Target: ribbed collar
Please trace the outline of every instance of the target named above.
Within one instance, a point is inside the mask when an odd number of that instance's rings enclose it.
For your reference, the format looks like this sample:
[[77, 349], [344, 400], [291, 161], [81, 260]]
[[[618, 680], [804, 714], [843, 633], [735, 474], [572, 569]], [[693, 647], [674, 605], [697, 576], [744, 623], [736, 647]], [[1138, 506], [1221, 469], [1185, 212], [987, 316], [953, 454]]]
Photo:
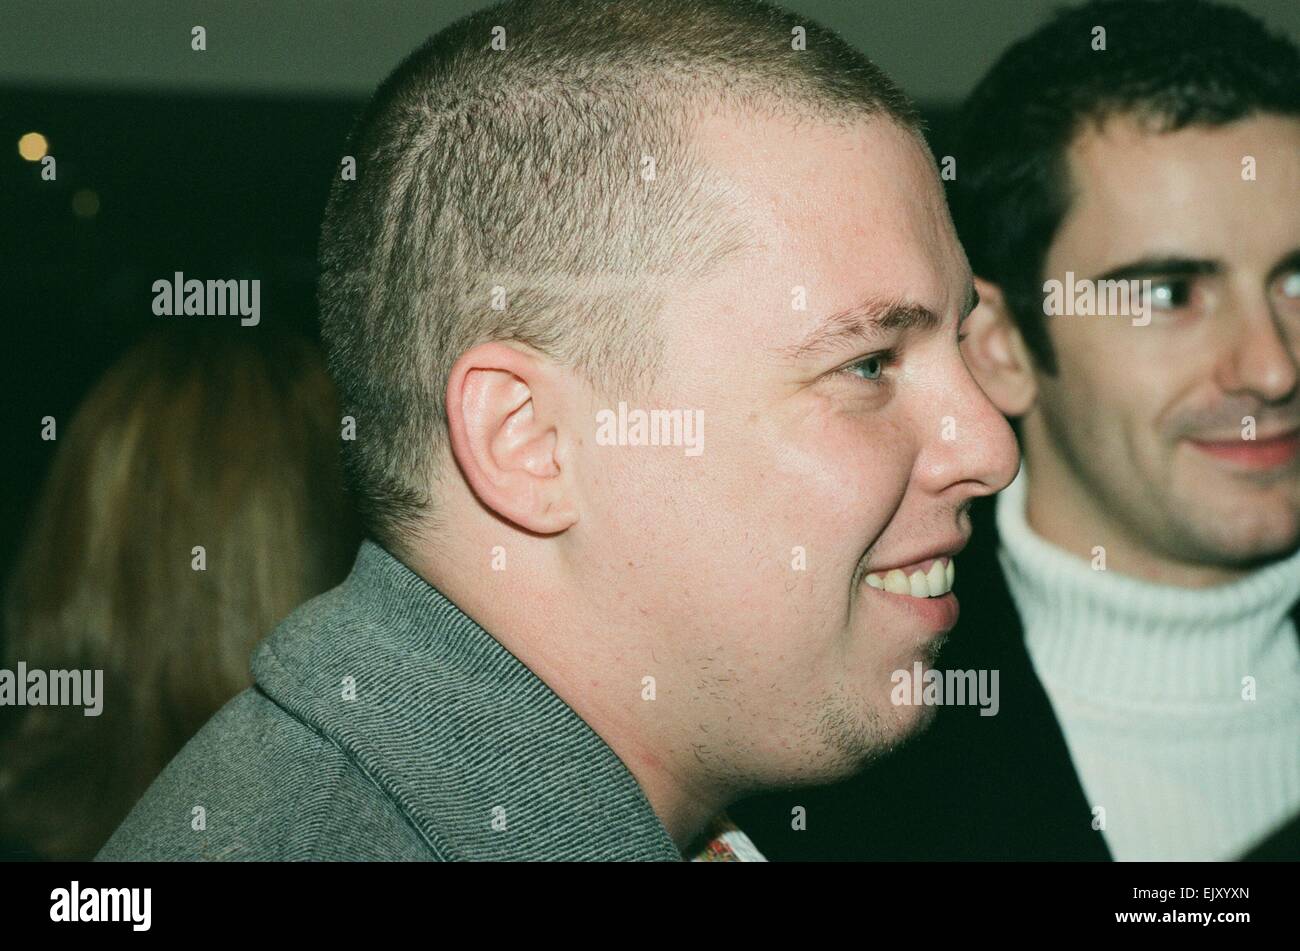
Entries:
[[[304, 608], [303, 623], [279, 628], [254, 654], [253, 671], [258, 686], [283, 706], [339, 745], [401, 808], [439, 856], [446, 859], [502, 860], [682, 860], [682, 856], [630, 772], [609, 746], [539, 678], [446, 597], [377, 544], [366, 541], [346, 582]], [[355, 699], [344, 699], [349, 683], [355, 683]]]
[[1227, 585], [1197, 589], [1151, 583], [1108, 570], [1094, 570], [1090, 562], [1049, 543], [1034, 532], [1026, 522], [1027, 474], [1025, 468], [997, 500], [996, 516], [1001, 543], [999, 558], [1023, 621], [1027, 648], [1044, 683], [1096, 702], [1116, 700], [1157, 710], [1174, 703], [1219, 701], [1241, 712], [1242, 677], [1280, 677], [1284, 682], [1273, 685], [1293, 692], [1300, 688], [1300, 646], [1287, 616], [1300, 597], [1300, 551]]

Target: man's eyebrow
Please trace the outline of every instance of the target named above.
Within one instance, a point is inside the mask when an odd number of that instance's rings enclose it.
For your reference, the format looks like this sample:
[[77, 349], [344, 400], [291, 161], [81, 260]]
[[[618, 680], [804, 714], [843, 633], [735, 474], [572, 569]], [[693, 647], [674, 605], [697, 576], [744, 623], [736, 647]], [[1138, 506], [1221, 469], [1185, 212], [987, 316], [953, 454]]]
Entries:
[[1219, 260], [1172, 256], [1167, 257], [1154, 257], [1139, 259], [1115, 268], [1093, 279], [1097, 281], [1108, 280], [1131, 280], [1156, 277], [1177, 277], [1216, 274], [1222, 271], [1223, 265]]
[[1267, 277], [1267, 282], [1271, 282], [1274, 279], [1284, 273], [1295, 270], [1300, 270], [1300, 247], [1293, 250], [1283, 257], [1270, 271]]
[[814, 354], [832, 351], [848, 341], [872, 342], [887, 331], [932, 330], [942, 325], [944, 319], [924, 306], [903, 300], [868, 297], [857, 304], [831, 315], [799, 343], [778, 348], [776, 353], [788, 360], [796, 361]]

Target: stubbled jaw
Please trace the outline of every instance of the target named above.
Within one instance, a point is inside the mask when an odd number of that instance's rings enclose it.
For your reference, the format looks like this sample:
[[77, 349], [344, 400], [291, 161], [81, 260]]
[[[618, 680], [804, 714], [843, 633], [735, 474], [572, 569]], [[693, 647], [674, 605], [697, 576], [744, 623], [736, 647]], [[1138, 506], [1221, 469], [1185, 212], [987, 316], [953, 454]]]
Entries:
[[934, 598], [947, 594], [952, 590], [955, 574], [954, 560], [945, 556], [912, 565], [881, 572], [873, 572], [866, 575], [865, 581], [871, 587], [891, 593], [919, 598]]

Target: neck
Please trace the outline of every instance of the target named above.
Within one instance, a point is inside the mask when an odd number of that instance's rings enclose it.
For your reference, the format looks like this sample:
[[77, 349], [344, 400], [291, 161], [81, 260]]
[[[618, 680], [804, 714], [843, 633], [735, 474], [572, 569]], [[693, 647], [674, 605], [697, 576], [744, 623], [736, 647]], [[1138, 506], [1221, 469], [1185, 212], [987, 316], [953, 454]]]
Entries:
[[[428, 551], [411, 555], [410, 567], [446, 595], [535, 674], [601, 737], [627, 767], [678, 848], [684, 851], [733, 798], [706, 775], [690, 767], [696, 762], [688, 743], [674, 741], [677, 724], [668, 698], [644, 699], [646, 672], [664, 670], [652, 655], [650, 635], [637, 629], [631, 619], [590, 610], [581, 589], [557, 572], [545, 577], [524, 566], [540, 564], [512, 546], [510, 571], [483, 572], [463, 567], [475, 564], [471, 557], [431, 556]], [[476, 550], [491, 551], [490, 543]]]
[[[704, 831], [712, 819], [727, 807], [729, 798], [708, 785], [707, 777], [689, 773], [669, 742], [664, 742], [645, 721], [646, 716], [628, 712], [628, 695], [651, 714], [657, 702], [640, 700], [642, 671], [615, 671], [607, 666], [608, 675], [599, 678], [599, 684], [624, 684], [615, 698], [594, 685], [590, 668], [578, 674], [529, 650], [537, 643], [518, 638], [516, 644], [502, 641], [606, 742], [632, 774], [677, 847], [684, 852]], [[588, 633], [604, 629], [592, 627]]]

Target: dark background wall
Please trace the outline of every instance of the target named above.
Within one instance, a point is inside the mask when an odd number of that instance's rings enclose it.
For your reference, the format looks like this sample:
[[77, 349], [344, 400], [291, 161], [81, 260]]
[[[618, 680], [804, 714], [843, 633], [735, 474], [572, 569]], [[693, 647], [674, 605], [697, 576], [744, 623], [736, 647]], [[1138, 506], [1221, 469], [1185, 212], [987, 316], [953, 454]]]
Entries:
[[[489, 5], [481, 0], [0, 0], [0, 84], [102, 86], [124, 89], [198, 90], [348, 98], [366, 95], [420, 39], [466, 13]], [[1056, 0], [786, 0], [784, 7], [809, 15], [842, 32], [920, 101], [942, 103], [961, 98], [1004, 47], [1039, 24], [1060, 2]], [[1300, 4], [1294, 0], [1231, 0], [1281, 30], [1300, 36]], [[210, 41], [206, 54], [191, 54], [187, 34], [194, 23], [206, 26]]]

